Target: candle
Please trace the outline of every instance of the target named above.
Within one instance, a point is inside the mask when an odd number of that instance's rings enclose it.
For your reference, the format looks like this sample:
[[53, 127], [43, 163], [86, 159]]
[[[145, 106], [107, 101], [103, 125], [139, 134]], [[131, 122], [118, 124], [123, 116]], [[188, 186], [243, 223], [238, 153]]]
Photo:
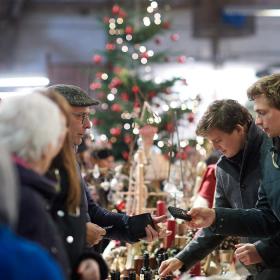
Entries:
[[157, 216], [167, 215], [166, 214], [166, 205], [165, 201], [159, 200], [157, 202]]
[[167, 230], [171, 231], [171, 234], [170, 235], [166, 237], [165, 248], [169, 248], [173, 246], [175, 238], [176, 232], [176, 221], [173, 219], [168, 219], [167, 222]]

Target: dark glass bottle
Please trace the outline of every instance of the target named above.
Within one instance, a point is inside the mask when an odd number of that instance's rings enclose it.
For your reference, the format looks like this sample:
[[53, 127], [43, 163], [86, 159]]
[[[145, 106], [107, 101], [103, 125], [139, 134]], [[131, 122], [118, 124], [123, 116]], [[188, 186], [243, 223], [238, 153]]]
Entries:
[[116, 272], [115, 271], [112, 271], [110, 272], [111, 280], [116, 280]]
[[129, 280], [136, 280], [136, 272], [135, 271], [131, 271], [129, 274]]
[[149, 265], [149, 255], [146, 251], [146, 253], [144, 253], [144, 256], [143, 265], [140, 271], [140, 280], [144, 280], [144, 276], [145, 278], [149, 277], [152, 278], [152, 271]]
[[120, 280], [120, 271], [116, 271], [115, 274], [115, 280]]
[[164, 255], [163, 254], [159, 254], [157, 258], [157, 264], [158, 268], [159, 268], [161, 264], [164, 260]]
[[152, 273], [147, 271], [145, 271], [144, 274], [144, 280], [152, 280]]
[[167, 252], [164, 252], [163, 255], [163, 260], [167, 260], [169, 257]]
[[163, 256], [164, 258], [163, 254], [158, 254], [156, 261], [157, 259], [157, 268], [154, 273], [154, 280], [158, 280], [160, 278], [159, 273], [159, 269], [161, 264], [163, 260]]

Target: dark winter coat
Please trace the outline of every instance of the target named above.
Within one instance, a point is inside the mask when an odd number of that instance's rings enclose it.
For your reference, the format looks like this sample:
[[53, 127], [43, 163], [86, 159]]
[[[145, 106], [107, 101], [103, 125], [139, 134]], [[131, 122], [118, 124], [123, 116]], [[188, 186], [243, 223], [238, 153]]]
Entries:
[[20, 235], [41, 245], [56, 259], [63, 269], [67, 279], [70, 272], [70, 268], [68, 258], [60, 235], [50, 213], [50, 204], [56, 194], [55, 188], [53, 182], [29, 169], [28, 169], [21, 165], [17, 164], [17, 169], [19, 177], [19, 181], [21, 186], [20, 191], [19, 217], [16, 231]]
[[[254, 207], [257, 200], [257, 195], [260, 182], [260, 162], [261, 148], [266, 142], [266, 137], [264, 133], [252, 123], [249, 129], [245, 146], [243, 151], [233, 159], [228, 159], [223, 155], [217, 164], [216, 175], [216, 184], [215, 207], [238, 208], [242, 208], [246, 209]], [[176, 257], [184, 262], [185, 266], [188, 268], [206, 256], [218, 246], [226, 236], [217, 235], [208, 229], [204, 229], [199, 232], [197, 237], [181, 252]], [[264, 240], [260, 240], [256, 246], [257, 250], [264, 260], [264, 264], [248, 267], [252, 273], [258, 273], [255, 279], [276, 279], [280, 274], [280, 269], [267, 269], [269, 266], [267, 260], [271, 257], [269, 252], [274, 252], [278, 249], [272, 247]], [[246, 239], [241, 242], [246, 242], [254, 243], [257, 239]]]
[[106, 228], [106, 238], [124, 241], [131, 242], [135, 242], [139, 241], [130, 231], [133, 226], [132, 221], [128, 215], [120, 213], [115, 213], [103, 208], [98, 205], [91, 199], [86, 182], [82, 179], [87, 211], [89, 216], [88, 217], [92, 223], [99, 225], [101, 227]]
[[[269, 140], [262, 156], [262, 180], [259, 192], [259, 198], [257, 204], [257, 208], [246, 210], [237, 209], [233, 210], [222, 208], [216, 208], [216, 222], [209, 228], [218, 234], [227, 234], [245, 236], [271, 236], [275, 234], [274, 236], [267, 239], [265, 243], [269, 245], [268, 249], [262, 248], [268, 257], [266, 261], [270, 266], [280, 267], [280, 233], [279, 235], [280, 227], [280, 168], [280, 151], [279, 138], [275, 138], [273, 147], [269, 149], [269, 145], [271, 147], [272, 142]], [[272, 153], [275, 153], [275, 164], [272, 160]], [[264, 247], [260, 243], [259, 248]], [[275, 248], [275, 250], [270, 250], [270, 248]]]
[[61, 235], [69, 258], [72, 270], [72, 279], [76, 279], [78, 276], [76, 273], [79, 263], [83, 260], [88, 258], [92, 258], [98, 262], [101, 274], [101, 279], [107, 279], [108, 269], [106, 264], [103, 260], [97, 253], [93, 251], [93, 248], [87, 248], [86, 243], [86, 233], [87, 211], [83, 190], [82, 193], [81, 206], [77, 209], [76, 214], [71, 214], [67, 209], [66, 203], [68, 187], [69, 185], [66, 171], [60, 167], [59, 172], [60, 181], [58, 182], [60, 186], [60, 191], [53, 202], [51, 212], [54, 219]]
[[19, 279], [24, 280], [38, 279], [43, 280], [64, 280], [61, 270], [56, 262], [41, 246], [29, 241], [14, 234], [11, 230], [17, 223], [18, 211], [18, 186], [15, 174], [7, 150], [0, 147], [0, 199], [0, 278], [7, 280], [15, 280]]

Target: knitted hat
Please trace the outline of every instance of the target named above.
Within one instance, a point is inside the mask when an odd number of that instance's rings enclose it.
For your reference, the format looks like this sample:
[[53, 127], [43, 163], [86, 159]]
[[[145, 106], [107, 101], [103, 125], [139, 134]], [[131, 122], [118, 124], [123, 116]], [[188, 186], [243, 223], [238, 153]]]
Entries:
[[78, 106], [85, 107], [94, 105], [98, 105], [100, 102], [92, 98], [83, 90], [79, 87], [78, 86], [61, 84], [57, 84], [49, 87], [48, 88], [56, 91], [65, 97], [71, 106]]

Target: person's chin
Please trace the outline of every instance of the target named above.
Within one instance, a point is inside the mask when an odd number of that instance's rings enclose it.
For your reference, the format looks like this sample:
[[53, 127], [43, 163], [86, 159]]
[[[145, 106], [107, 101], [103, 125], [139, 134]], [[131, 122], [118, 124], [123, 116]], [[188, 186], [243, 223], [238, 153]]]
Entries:
[[76, 142], [75, 140], [75, 145], [80, 145], [82, 142], [82, 137], [77, 137]]

